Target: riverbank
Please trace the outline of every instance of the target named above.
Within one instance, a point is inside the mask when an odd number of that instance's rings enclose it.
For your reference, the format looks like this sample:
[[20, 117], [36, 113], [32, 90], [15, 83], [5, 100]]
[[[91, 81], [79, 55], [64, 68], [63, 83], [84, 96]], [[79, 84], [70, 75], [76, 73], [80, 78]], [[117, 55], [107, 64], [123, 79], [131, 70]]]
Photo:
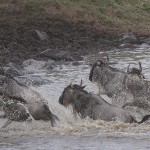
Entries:
[[[139, 1], [125, 2], [122, 0], [117, 1], [107, 0], [106, 1], [102, 0], [86, 0], [79, 1], [69, 0], [45, 0], [41, 1], [35, 0], [2, 0], [0, 3], [0, 31], [1, 35], [0, 42], [0, 54], [1, 52], [0, 62], [3, 64], [10, 62], [18, 63], [30, 58], [35, 55], [47, 49], [56, 49], [63, 50], [71, 52], [79, 53], [81, 55], [85, 55], [99, 51], [103, 51], [111, 49], [118, 46], [118, 40], [121, 35], [129, 29], [133, 31], [137, 37], [150, 35], [150, 5], [148, 1]], [[37, 32], [45, 34], [44, 39], [42, 39]]]

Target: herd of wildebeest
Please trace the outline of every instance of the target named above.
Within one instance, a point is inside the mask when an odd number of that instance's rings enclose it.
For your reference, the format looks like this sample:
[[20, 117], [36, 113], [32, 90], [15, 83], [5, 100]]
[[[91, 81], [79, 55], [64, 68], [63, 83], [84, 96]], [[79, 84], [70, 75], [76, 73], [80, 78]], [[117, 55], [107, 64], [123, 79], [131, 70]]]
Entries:
[[[139, 61], [139, 68], [130, 68], [130, 63], [125, 72], [119, 69], [110, 66], [108, 56], [106, 55], [107, 60], [98, 60], [93, 64], [89, 74], [89, 80], [93, 83], [97, 84], [99, 90], [99, 94], [94, 94], [85, 90], [85, 86], [82, 85], [82, 79], [80, 85], [72, 83], [65, 88], [59, 98], [58, 102], [65, 107], [71, 105], [73, 109], [73, 114], [76, 115], [78, 114], [81, 118], [89, 117], [93, 119], [100, 119], [106, 121], [120, 121], [126, 123], [142, 123], [146, 121], [150, 118], [150, 80], [145, 78], [142, 72], [142, 67]], [[16, 78], [5, 72], [3, 68], [0, 69], [0, 109], [5, 113], [0, 116], [2, 118], [6, 118], [7, 120], [5, 124], [1, 127], [3, 128], [7, 127], [12, 121], [27, 121], [38, 120], [51, 121], [51, 126], [55, 126], [56, 120], [60, 121], [58, 116], [54, 115], [51, 111], [46, 100], [37, 92], [33, 90], [28, 86], [22, 84], [18, 82]], [[111, 99], [113, 103], [109, 103], [103, 99], [100, 95], [102, 94], [101, 91]]]

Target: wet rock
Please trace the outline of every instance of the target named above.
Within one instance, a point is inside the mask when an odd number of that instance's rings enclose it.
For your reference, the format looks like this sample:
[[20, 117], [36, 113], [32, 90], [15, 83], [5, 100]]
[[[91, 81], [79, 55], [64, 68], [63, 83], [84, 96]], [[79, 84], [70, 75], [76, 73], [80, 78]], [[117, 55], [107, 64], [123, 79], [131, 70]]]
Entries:
[[70, 53], [69, 51], [65, 51], [56, 49], [48, 49], [36, 55], [37, 56], [48, 58], [50, 58], [54, 60], [58, 60], [56, 61], [60, 60], [69, 61], [75, 61], [73, 60], [79, 61], [84, 59], [78, 54], [76, 53]]
[[138, 46], [138, 48], [145, 49], [146, 49], [150, 48], [150, 45], [146, 44], [148, 43], [142, 43], [142, 44]]
[[150, 45], [150, 37], [141, 37], [140, 40], [144, 43]]
[[37, 30], [35, 30], [35, 32], [38, 38], [39, 39], [43, 41], [46, 40], [50, 39], [49, 38], [46, 32]]
[[138, 41], [135, 35], [129, 30], [128, 32], [124, 33], [123, 37], [119, 40], [121, 42], [125, 44], [129, 43], [132, 44], [138, 43]]
[[8, 63], [6, 68], [5, 66], [5, 73], [6, 73], [13, 77], [20, 76], [24, 75], [24, 73], [23, 69], [19, 66], [13, 63]]

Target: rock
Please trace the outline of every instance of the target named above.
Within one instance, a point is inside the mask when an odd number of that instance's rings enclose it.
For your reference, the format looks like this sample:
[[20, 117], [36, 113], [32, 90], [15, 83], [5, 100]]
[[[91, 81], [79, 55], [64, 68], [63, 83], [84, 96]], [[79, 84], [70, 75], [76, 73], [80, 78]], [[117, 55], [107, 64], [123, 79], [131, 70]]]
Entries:
[[50, 39], [49, 38], [46, 32], [37, 30], [35, 30], [35, 32], [38, 38], [43, 41], [46, 40]]
[[79, 60], [78, 61], [83, 60], [83, 59], [80, 55], [76, 53], [72, 53], [72, 55], [70, 52], [56, 49], [55, 50], [51, 49], [48, 49], [36, 55], [37, 56], [43, 57], [50, 58], [54, 60], [58, 60], [56, 61], [60, 60], [69, 61]]
[[143, 49], [147, 49], [150, 48], [150, 45], [146, 44], [148, 43], [141, 43], [143, 44], [139, 45], [139, 48]]
[[7, 67], [3, 68], [5, 69], [5, 73], [6, 73], [13, 77], [20, 76], [24, 75], [24, 73], [23, 69], [19, 66], [13, 63], [9, 63], [8, 62]]
[[142, 37], [141, 40], [142, 42], [147, 44], [150, 45], [150, 37]]
[[118, 41], [120, 41], [125, 44], [129, 43], [132, 44], [138, 43], [138, 41], [135, 35], [129, 30], [129, 31], [125, 33], [121, 39]]

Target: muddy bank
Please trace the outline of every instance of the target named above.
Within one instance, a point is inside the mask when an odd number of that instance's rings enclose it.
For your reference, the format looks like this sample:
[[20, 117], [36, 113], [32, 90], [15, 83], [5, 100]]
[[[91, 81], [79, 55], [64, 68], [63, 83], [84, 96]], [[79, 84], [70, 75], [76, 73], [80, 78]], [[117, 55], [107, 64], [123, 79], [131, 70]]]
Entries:
[[[117, 36], [113, 35], [114, 34], [109, 34], [104, 31], [99, 31], [94, 28], [89, 26], [90, 25], [82, 24], [75, 24], [63, 21], [51, 19], [52, 20], [44, 21], [40, 22], [42, 21], [35, 20], [27, 22], [4, 22], [0, 21], [0, 36], [1, 34], [0, 43], [0, 52], [1, 54], [0, 61], [3, 65], [9, 62], [21, 62], [24, 60], [31, 58], [35, 58], [35, 55], [47, 49], [56, 49], [63, 50], [80, 54], [81, 55], [85, 55], [99, 51], [103, 51], [108, 50], [117, 45]], [[44, 34], [46, 34], [44, 39], [41, 39], [36, 31], [44, 32]]]

